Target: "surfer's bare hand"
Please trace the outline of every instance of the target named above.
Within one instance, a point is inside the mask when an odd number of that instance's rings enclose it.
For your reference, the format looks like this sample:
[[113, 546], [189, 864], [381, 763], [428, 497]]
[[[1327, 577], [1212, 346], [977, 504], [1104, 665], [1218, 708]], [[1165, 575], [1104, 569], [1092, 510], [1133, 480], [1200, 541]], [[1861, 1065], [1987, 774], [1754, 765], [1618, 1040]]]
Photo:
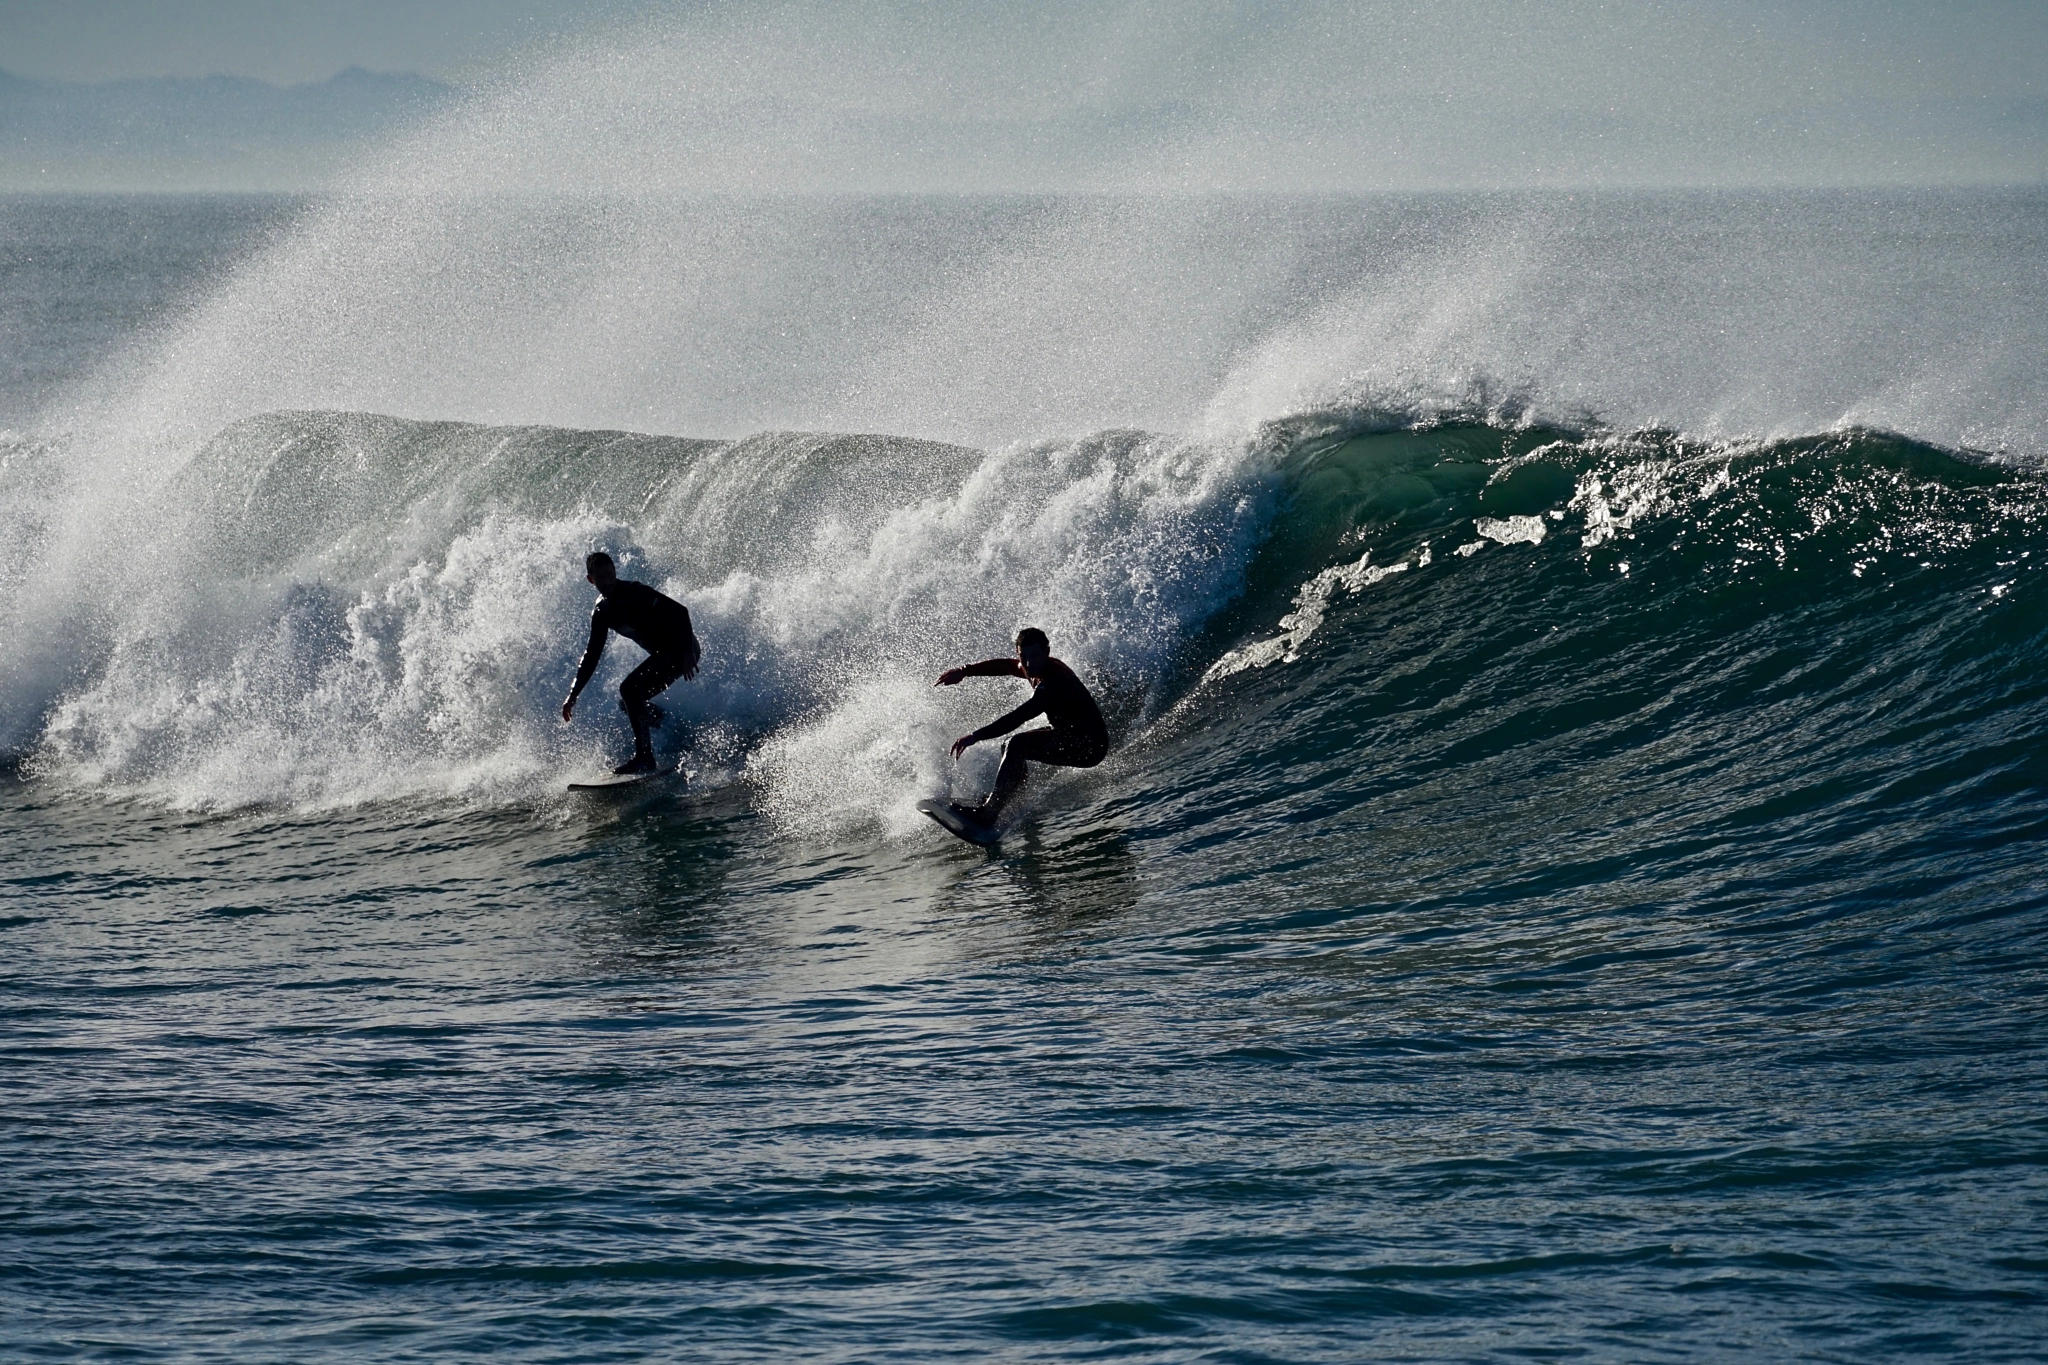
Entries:
[[937, 679], [937, 686], [950, 686], [958, 684], [966, 675], [965, 670], [961, 668], [953, 668], [942, 672]]
[[561, 714], [564, 722], [570, 722], [573, 711], [577, 698], [571, 697], [565, 700], [561, 708]]
[[967, 749], [977, 742], [973, 734], [957, 739], [951, 747], [951, 754], [957, 760]]

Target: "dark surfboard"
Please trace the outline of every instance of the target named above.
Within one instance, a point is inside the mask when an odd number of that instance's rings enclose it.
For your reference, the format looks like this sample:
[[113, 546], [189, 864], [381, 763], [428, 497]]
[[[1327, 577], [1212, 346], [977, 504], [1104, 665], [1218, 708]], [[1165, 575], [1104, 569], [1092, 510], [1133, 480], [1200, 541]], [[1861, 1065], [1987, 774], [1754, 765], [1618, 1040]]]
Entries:
[[958, 838], [978, 846], [993, 845], [999, 837], [997, 829], [962, 815], [948, 802], [933, 800], [921, 800], [916, 808]]

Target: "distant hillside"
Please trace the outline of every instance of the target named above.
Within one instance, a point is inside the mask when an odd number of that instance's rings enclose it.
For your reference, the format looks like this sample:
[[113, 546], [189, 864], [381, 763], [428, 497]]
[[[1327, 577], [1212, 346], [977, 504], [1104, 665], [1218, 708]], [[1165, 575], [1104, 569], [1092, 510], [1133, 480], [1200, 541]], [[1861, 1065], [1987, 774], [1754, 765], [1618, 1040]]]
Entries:
[[421, 76], [350, 68], [323, 82], [284, 86], [233, 76], [137, 79], [90, 85], [33, 81], [0, 70], [0, 189], [105, 190], [192, 189], [243, 190], [318, 188], [361, 147], [407, 123], [463, 100], [462, 90]]

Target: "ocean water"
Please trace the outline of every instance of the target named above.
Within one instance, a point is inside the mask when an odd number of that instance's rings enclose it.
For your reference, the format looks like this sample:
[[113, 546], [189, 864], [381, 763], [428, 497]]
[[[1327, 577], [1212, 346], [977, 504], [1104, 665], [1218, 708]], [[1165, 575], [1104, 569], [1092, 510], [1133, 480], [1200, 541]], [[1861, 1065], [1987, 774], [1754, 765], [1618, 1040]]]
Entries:
[[[22, 198], [0, 203], [0, 748], [0, 1347], [12, 1359], [2040, 1360], [2048, 1332], [2047, 875], [2048, 198], [2039, 193], [1157, 198], [584, 199], [421, 194], [409, 183], [331, 200]], [[1100, 769], [1033, 780], [1021, 819], [991, 852], [951, 841], [913, 803], [988, 783], [995, 745], [954, 766], [945, 745], [1022, 698], [1014, 682], [932, 688], [939, 668], [992, 654], [1036, 623], [1105, 700], [1115, 747]], [[583, 643], [582, 553], [600, 544], [692, 607], [706, 668], [664, 698], [686, 782], [591, 800], [562, 789], [623, 754], [625, 726], [605, 697], [639, 652], [618, 643], [573, 726], [554, 713]]]

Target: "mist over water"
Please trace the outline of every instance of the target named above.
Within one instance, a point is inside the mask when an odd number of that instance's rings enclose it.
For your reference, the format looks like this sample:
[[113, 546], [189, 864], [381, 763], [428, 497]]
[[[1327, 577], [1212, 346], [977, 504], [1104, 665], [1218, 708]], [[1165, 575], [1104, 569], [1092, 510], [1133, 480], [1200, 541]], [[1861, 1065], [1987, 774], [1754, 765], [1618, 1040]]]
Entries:
[[[1237, 96], [1206, 139], [1235, 128], [1272, 152], [1297, 137], [1276, 86], [1370, 70], [1388, 90], [1412, 81], [1369, 47], [1420, 43], [1426, 31], [1314, 6], [1255, 25], [1134, 6], [928, 14], [893, 8], [792, 5], [649, 20], [534, 54], [465, 106], [369, 160], [161, 340], [46, 417], [132, 438], [174, 433], [173, 460], [237, 418], [280, 407], [388, 411], [407, 416], [736, 436], [763, 429], [870, 430], [987, 445], [1116, 427], [1185, 432], [1205, 413], [1247, 430], [1365, 380], [1439, 394], [1477, 375], [1598, 411], [1613, 424], [1783, 435], [1848, 419], [1946, 442], [2040, 448], [2043, 418], [2027, 384], [2040, 274], [2015, 269], [2039, 227], [2029, 194], [1552, 191], [1349, 194], [1311, 176], [1246, 183], [1230, 158], [1132, 112]], [[1041, 164], [1000, 140], [1001, 120], [1033, 109]], [[930, 118], [980, 150], [933, 146], [912, 113]], [[1345, 101], [1377, 108], [1372, 82]]]
[[[1003, 45], [1045, 19], [1009, 10], [967, 40], [792, 8], [751, 27], [711, 10], [547, 54], [318, 202], [150, 207], [151, 293], [37, 325], [92, 362], [22, 380], [0, 441], [0, 831], [0, 1046], [20, 1077], [0, 1265], [37, 1319], [7, 1337], [90, 1352], [165, 1338], [323, 1355], [613, 1359], [687, 1341], [712, 1356], [1356, 1358], [1364, 1341], [1391, 1357], [2029, 1358], [2042, 1325], [2040, 979], [2048, 488], [2048, 199], [2023, 191], [1251, 193], [1223, 155], [1248, 125], [1165, 113], [1194, 48], [1143, 7], [1104, 13], [1085, 68], [996, 87]], [[1003, 652], [1021, 624], [1041, 625], [1105, 704], [1114, 752], [1100, 769], [1040, 777], [993, 855], [956, 847], [912, 803], [986, 790], [996, 745], [952, 763], [945, 746], [1021, 697], [1007, 682], [933, 688], [941, 667]], [[639, 652], [616, 641], [571, 727], [558, 718], [591, 607], [580, 558], [599, 545], [693, 611], [705, 669], [661, 699], [689, 782], [597, 805], [561, 789], [623, 756], [613, 692]], [[53, 206], [37, 230], [77, 252], [40, 287], [67, 300], [112, 277], [90, 205]], [[917, 129], [1080, 89], [1024, 138], [919, 142]], [[1197, 63], [1204, 82], [1302, 51], [1315, 26], [1283, 23], [1248, 56]], [[989, 184], [975, 150], [1068, 186]]]

